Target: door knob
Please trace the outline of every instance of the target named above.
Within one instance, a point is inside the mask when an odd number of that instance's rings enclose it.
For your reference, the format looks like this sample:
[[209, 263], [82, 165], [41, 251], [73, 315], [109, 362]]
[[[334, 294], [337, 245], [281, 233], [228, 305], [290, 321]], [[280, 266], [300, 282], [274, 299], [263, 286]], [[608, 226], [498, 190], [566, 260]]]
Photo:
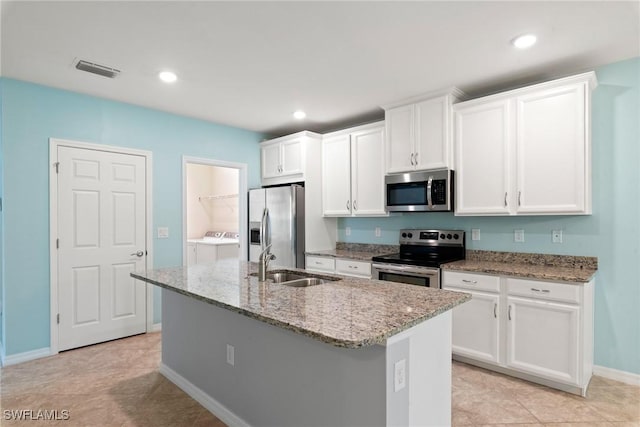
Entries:
[[142, 257], [144, 255], [144, 251], [140, 250], [141, 251], [138, 251], [129, 255], [133, 256]]

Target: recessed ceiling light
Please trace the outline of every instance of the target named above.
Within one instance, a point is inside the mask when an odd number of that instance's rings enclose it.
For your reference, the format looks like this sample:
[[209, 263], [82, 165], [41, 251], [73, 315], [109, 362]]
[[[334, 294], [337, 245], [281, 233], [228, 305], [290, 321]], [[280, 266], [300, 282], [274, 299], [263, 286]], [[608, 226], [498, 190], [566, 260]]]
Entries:
[[163, 82], [168, 83], [172, 83], [176, 81], [177, 77], [175, 73], [168, 71], [163, 71], [158, 74], [158, 76]]
[[517, 48], [521, 49], [525, 49], [530, 47], [534, 45], [537, 41], [537, 37], [533, 34], [527, 34], [519, 36], [512, 40], [512, 44]]
[[306, 113], [304, 111], [298, 110], [293, 113], [293, 117], [300, 120], [300, 119], [304, 119], [306, 117]]

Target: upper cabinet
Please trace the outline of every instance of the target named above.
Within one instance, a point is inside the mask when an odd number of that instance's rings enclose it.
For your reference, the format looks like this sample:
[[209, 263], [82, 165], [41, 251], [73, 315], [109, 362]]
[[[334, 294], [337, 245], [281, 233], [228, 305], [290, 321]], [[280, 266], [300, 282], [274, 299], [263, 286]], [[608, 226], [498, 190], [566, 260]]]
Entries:
[[445, 92], [426, 94], [400, 102], [384, 106], [385, 112], [385, 140], [387, 164], [386, 173], [392, 173], [453, 167], [452, 156], [452, 104], [462, 97], [462, 92], [453, 88]]
[[273, 185], [305, 181], [306, 177], [305, 174], [307, 158], [307, 145], [320, 139], [320, 135], [307, 131], [303, 131], [295, 134], [282, 137], [272, 140], [261, 142], [261, 161], [262, 181], [263, 185]]
[[456, 104], [453, 108], [455, 117], [456, 215], [534, 215], [591, 214], [590, 100], [592, 89], [597, 85], [595, 73], [591, 72]]
[[322, 187], [323, 215], [328, 216], [375, 216], [386, 215], [384, 191], [384, 152], [383, 148], [384, 136], [384, 126], [383, 122], [379, 122], [324, 135], [323, 139], [322, 162], [322, 175], [323, 183]]

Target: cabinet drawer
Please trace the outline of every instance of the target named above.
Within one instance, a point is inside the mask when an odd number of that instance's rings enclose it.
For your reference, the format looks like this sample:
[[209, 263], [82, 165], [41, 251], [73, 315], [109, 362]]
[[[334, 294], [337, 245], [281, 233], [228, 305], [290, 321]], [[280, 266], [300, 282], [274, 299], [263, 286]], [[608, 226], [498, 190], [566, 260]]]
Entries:
[[335, 259], [330, 257], [310, 256], [306, 256], [306, 269], [311, 270], [331, 271], [332, 273], [335, 269]]
[[442, 287], [448, 286], [469, 289], [481, 290], [493, 292], [500, 292], [500, 278], [497, 276], [486, 275], [474, 273], [465, 273], [449, 271], [443, 271], [443, 280]]
[[539, 299], [561, 301], [579, 304], [580, 300], [580, 285], [575, 285], [538, 281], [532, 280], [508, 278], [506, 281], [507, 285], [507, 293], [510, 295], [516, 295]]
[[336, 272], [338, 272], [349, 275], [353, 275], [371, 277], [371, 264], [370, 262], [350, 260], [346, 259], [336, 259]]

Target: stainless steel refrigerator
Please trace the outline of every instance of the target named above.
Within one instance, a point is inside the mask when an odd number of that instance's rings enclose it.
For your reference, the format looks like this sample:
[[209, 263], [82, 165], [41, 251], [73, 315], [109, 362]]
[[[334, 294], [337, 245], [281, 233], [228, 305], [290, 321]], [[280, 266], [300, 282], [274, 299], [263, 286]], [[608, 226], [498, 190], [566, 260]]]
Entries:
[[283, 186], [249, 190], [249, 234], [250, 238], [249, 251], [249, 261], [257, 262], [260, 254], [268, 244], [272, 244], [270, 252], [277, 257], [272, 261], [273, 265], [285, 267], [305, 268], [304, 209], [304, 187], [297, 185]]

